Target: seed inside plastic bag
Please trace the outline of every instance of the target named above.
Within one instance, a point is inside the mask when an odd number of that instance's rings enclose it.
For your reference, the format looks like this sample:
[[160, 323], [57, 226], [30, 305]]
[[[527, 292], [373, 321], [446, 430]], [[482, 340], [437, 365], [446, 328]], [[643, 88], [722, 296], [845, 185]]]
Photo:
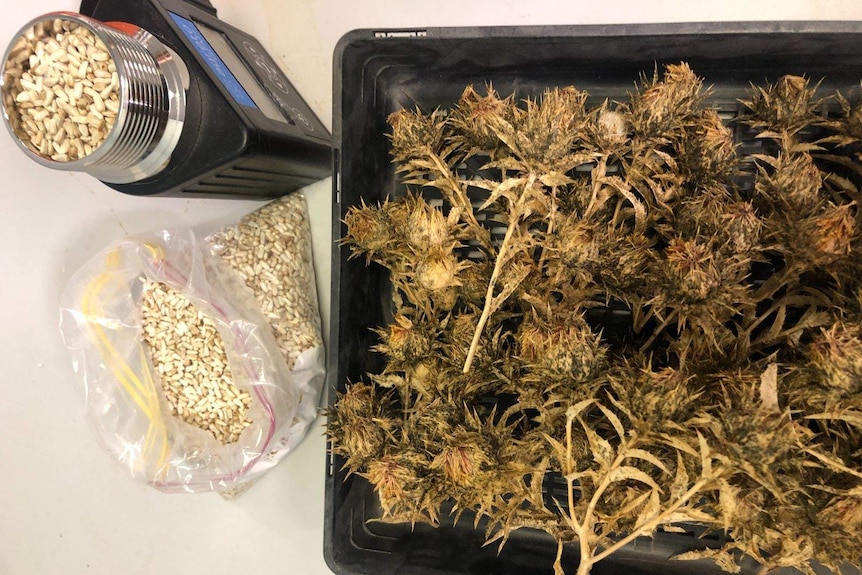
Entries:
[[153, 365], [160, 380], [163, 393], [173, 415], [190, 424], [210, 433], [220, 442], [226, 444], [235, 443], [244, 429], [252, 423], [246, 415], [253, 398], [248, 392], [237, 388], [234, 382], [223, 341], [212, 319], [194, 305], [186, 296], [162, 283], [148, 280], [143, 290], [141, 303], [143, 338], [152, 358]]

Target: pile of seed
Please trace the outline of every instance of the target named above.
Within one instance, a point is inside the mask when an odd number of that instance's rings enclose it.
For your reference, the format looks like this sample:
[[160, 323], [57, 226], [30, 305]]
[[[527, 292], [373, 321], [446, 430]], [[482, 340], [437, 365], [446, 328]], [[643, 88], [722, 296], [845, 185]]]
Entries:
[[31, 151], [59, 162], [73, 161], [90, 154], [105, 140], [115, 121], [119, 110], [119, 80], [114, 62], [104, 44], [89, 29], [71, 21], [58, 18], [37, 23], [18, 39], [10, 52], [4, 71], [3, 101], [14, 132]]
[[144, 341], [149, 349], [153, 364], [161, 380], [161, 386], [173, 415], [210, 433], [223, 444], [236, 443], [241, 432], [252, 422], [246, 416], [252, 397], [248, 392], [240, 390], [235, 386], [222, 339], [213, 321], [197, 308], [182, 294], [161, 283], [147, 280], [142, 293], [142, 312]]
[[322, 340], [312, 257], [311, 234], [305, 197], [300, 194], [294, 193], [269, 204], [209, 238], [216, 252], [235, 269], [253, 292], [263, 314], [270, 324], [275, 338], [291, 370], [301, 353], [309, 349], [322, 346]]

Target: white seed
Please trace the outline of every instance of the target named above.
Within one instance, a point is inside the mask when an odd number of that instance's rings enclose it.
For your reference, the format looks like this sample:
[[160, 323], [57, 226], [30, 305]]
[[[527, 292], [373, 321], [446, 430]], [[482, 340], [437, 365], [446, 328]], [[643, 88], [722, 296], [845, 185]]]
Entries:
[[[119, 78], [115, 75], [116, 67], [107, 49], [89, 29], [60, 18], [34, 25], [15, 41], [6, 64], [4, 80], [8, 87], [4, 99], [14, 131], [26, 146], [56, 161], [68, 161], [89, 154], [104, 141], [119, 112]], [[97, 128], [94, 134], [90, 127]], [[76, 124], [84, 126], [81, 130]]]
[[307, 210], [304, 197], [298, 194], [292, 194], [267, 205], [237, 223], [212, 236], [210, 240], [216, 251], [238, 274], [253, 293], [260, 309], [269, 323], [276, 341], [290, 369], [294, 367], [297, 358], [307, 349], [322, 346], [319, 314], [311, 260], [311, 241]]
[[[148, 281], [143, 290], [141, 304], [143, 324], [142, 334], [162, 384], [162, 390], [172, 413], [187, 423], [208, 431], [221, 443], [231, 443], [237, 441], [240, 432], [251, 423], [247, 416], [252, 397], [247, 391], [239, 389], [234, 385], [224, 346], [213, 321], [200, 311], [182, 294], [160, 283]], [[241, 398], [239, 404], [224, 402], [226, 396]]]

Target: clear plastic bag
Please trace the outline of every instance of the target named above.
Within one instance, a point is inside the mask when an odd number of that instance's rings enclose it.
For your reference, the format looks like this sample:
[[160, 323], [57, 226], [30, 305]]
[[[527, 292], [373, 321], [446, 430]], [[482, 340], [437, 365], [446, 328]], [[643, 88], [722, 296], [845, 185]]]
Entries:
[[[313, 357], [301, 358], [290, 371], [252, 292], [234, 270], [216, 255], [211, 245], [190, 231], [165, 231], [151, 237], [130, 238], [101, 252], [74, 275], [64, 292], [61, 308], [61, 331], [85, 390], [87, 419], [105, 450], [118, 460], [134, 478], [168, 492], [218, 491], [224, 494], [236, 494], [294, 448], [314, 419], [323, 375], [322, 350]], [[251, 421], [234, 443], [222, 443], [207, 431], [173, 416], [142, 335], [141, 296], [147, 281], [162, 283], [179, 293], [214, 322], [221, 337], [236, 388], [252, 395], [246, 417]]]

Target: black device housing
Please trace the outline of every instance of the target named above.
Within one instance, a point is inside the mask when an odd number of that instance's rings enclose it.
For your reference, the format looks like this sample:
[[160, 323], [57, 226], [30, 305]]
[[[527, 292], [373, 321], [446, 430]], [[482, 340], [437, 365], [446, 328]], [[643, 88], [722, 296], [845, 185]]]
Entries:
[[[410, 29], [353, 31], [342, 38], [334, 53], [334, 112], [333, 241], [344, 236], [343, 218], [349, 209], [364, 202], [370, 205], [406, 194], [389, 156], [387, 115], [399, 109], [451, 107], [469, 83], [481, 92], [489, 81], [502, 96], [515, 92], [521, 97], [540, 97], [546, 87], [572, 85], [591, 93], [590, 106], [606, 98], [624, 100], [642, 72], [650, 76], [656, 67], [685, 60], [712, 90], [710, 101], [726, 119], [738, 114], [752, 82], [761, 85], [787, 74], [805, 75], [820, 84], [823, 95], [839, 90], [850, 99], [859, 97], [862, 74], [862, 22], [763, 22], [749, 23]], [[483, 547], [485, 522], [474, 529], [472, 515], [466, 511], [456, 525], [442, 512], [440, 526], [377, 523], [382, 510], [370, 484], [357, 474], [347, 477], [343, 458], [327, 454], [324, 549], [327, 565], [337, 574], [464, 575], [552, 575], [557, 546], [549, 535], [528, 528], [515, 531], [499, 552], [497, 543]], [[362, 258], [348, 259], [350, 248], [333, 242], [330, 337], [327, 349], [327, 393], [330, 407], [349, 382], [361, 381], [365, 373], [381, 373], [384, 357], [369, 350], [378, 340], [373, 328], [385, 326], [392, 318], [392, 287], [385, 269]], [[703, 535], [703, 528], [687, 524], [680, 533], [658, 531], [653, 538], [639, 538], [592, 569], [593, 575], [707, 575], [724, 573], [710, 561], [673, 561], [675, 555], [697, 548], [722, 546], [724, 534]], [[547, 476], [542, 486], [549, 506], [566, 500], [566, 482], [560, 477]], [[578, 561], [577, 545], [569, 545], [562, 555], [567, 574], [575, 572]], [[739, 126], [735, 131], [737, 141], [750, 153], [761, 143]], [[751, 560], [744, 560], [741, 573], [754, 575], [759, 567]], [[775, 573], [800, 573], [790, 568]]]
[[[190, 78], [183, 131], [167, 167], [156, 176], [129, 184], [105, 184], [123, 193], [144, 196], [270, 198], [277, 197], [331, 175], [331, 136], [259, 42], [251, 36], [219, 20], [215, 9], [205, 0], [82, 0], [80, 13], [99, 20], [128, 22], [144, 29], [175, 51], [188, 67]], [[286, 118], [286, 123], [271, 119], [258, 110], [238, 105], [171, 19], [170, 12], [220, 33]]]

